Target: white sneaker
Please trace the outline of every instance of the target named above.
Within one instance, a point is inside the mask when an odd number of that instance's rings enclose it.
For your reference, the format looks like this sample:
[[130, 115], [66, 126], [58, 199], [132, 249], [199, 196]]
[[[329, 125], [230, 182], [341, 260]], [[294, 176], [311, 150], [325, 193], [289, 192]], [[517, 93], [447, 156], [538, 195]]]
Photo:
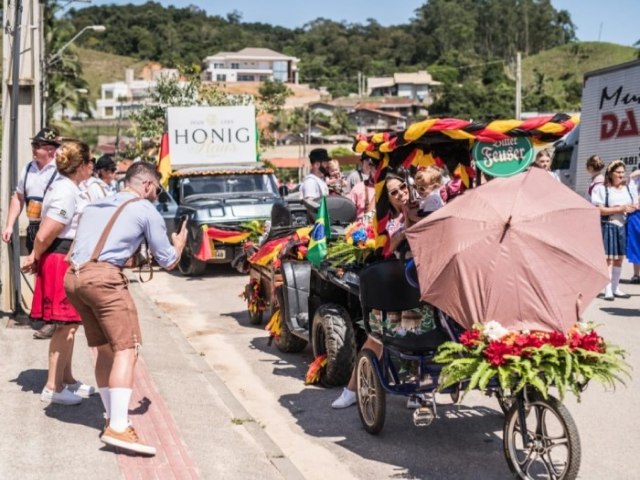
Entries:
[[407, 406], [406, 404], [407, 409], [416, 409], [421, 407], [422, 405], [422, 401], [426, 401], [426, 396], [423, 394], [417, 394], [409, 397], [407, 401]]
[[45, 387], [41, 393], [40, 400], [45, 403], [55, 403], [65, 405], [76, 405], [81, 404], [82, 398], [72, 392], [65, 387], [60, 392], [56, 392], [52, 390]]
[[82, 398], [88, 398], [96, 393], [96, 389], [92, 386], [84, 384], [80, 381], [76, 381], [76, 383], [72, 384], [65, 384], [65, 388], [66, 388], [73, 393], [78, 396]]
[[341, 394], [332, 404], [332, 408], [337, 409], [347, 408], [348, 407], [355, 404], [357, 399], [355, 392], [348, 389], [349, 388], [344, 388]]

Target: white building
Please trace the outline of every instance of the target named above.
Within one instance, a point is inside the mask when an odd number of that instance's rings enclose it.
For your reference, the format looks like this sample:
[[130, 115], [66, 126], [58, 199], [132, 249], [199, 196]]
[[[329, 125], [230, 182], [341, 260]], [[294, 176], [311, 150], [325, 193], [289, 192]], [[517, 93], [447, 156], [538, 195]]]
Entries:
[[221, 52], [205, 58], [203, 62], [205, 67], [203, 74], [205, 81], [220, 82], [261, 82], [269, 79], [286, 83], [298, 84], [298, 58], [285, 55], [266, 48], [246, 48], [236, 52]]
[[156, 86], [158, 80], [162, 77], [174, 78], [178, 76], [178, 71], [173, 69], [161, 69], [153, 72], [153, 77], [149, 80], [140, 80], [134, 79], [134, 73], [133, 69], [126, 69], [125, 74], [125, 80], [111, 83], [106, 83], [101, 85], [101, 96], [96, 102], [96, 118], [103, 119], [110, 119], [125, 118], [129, 117], [131, 113], [141, 109], [141, 108], [149, 103], [149, 91]]
[[371, 77], [367, 78], [367, 95], [372, 96], [394, 96], [414, 99], [429, 105], [433, 99], [431, 92], [431, 87], [442, 84], [440, 82], [434, 81], [431, 75], [426, 71], [420, 71], [415, 73], [396, 73], [391, 77]]

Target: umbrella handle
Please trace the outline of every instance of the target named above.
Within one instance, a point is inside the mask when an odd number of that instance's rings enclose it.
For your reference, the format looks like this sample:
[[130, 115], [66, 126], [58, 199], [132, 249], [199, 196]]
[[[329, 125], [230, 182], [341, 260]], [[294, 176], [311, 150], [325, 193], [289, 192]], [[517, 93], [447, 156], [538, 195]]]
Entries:
[[419, 285], [417, 281], [417, 271], [415, 267], [415, 262], [412, 257], [405, 265], [405, 276], [407, 281], [411, 286], [415, 288], [419, 288]]

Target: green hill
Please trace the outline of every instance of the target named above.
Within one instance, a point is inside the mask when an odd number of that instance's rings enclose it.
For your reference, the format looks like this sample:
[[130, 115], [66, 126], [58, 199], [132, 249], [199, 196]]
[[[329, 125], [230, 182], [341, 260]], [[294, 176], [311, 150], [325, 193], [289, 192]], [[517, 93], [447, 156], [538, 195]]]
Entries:
[[101, 84], [119, 81], [124, 81], [126, 68], [133, 68], [137, 75], [146, 62], [129, 57], [106, 53], [95, 50], [82, 48], [78, 48], [77, 51], [80, 62], [82, 66], [83, 76], [89, 86], [89, 99], [93, 102], [100, 97], [101, 91]]
[[638, 49], [604, 42], [576, 42], [547, 50], [523, 59], [522, 66], [522, 80], [524, 93], [543, 89], [543, 93], [557, 99], [564, 107], [565, 101], [568, 107], [579, 106], [584, 73], [590, 71], [630, 61], [636, 59]]

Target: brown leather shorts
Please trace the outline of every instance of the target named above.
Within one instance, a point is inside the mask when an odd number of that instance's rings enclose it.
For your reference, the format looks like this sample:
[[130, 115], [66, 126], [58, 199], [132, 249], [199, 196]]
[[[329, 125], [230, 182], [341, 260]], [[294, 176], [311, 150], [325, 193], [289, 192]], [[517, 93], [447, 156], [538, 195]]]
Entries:
[[89, 262], [76, 269], [70, 267], [65, 276], [64, 286], [67, 296], [72, 304], [80, 314], [89, 346], [100, 346], [108, 343], [116, 351], [139, 347], [142, 343], [142, 339], [137, 312], [136, 308], [128, 288], [129, 283], [128, 279], [119, 267], [103, 262]]

